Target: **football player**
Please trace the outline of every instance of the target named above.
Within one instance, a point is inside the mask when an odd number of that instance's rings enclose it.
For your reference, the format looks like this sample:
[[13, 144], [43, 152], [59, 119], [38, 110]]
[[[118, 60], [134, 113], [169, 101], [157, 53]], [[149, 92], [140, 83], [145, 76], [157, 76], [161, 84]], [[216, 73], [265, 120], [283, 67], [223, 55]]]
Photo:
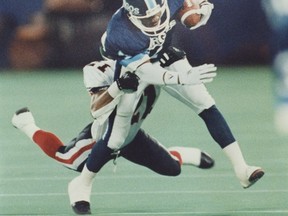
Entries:
[[[66, 167], [73, 170], [81, 172], [83, 169], [88, 172], [85, 163], [89, 155], [93, 146], [98, 145], [101, 147], [101, 143], [105, 142], [111, 132], [111, 124], [115, 111], [114, 109], [120, 101], [119, 98], [122, 94], [134, 92], [138, 89], [138, 76], [129, 72], [124, 73], [119, 79], [113, 80], [116, 62], [114, 61], [102, 61], [100, 62], [93, 62], [85, 66], [83, 70], [84, 76], [84, 82], [88, 92], [91, 96], [91, 106], [92, 114], [96, 120], [85, 127], [78, 136], [66, 145], [53, 133], [40, 129], [36, 124], [33, 116], [27, 107], [19, 110], [13, 115], [12, 124], [35, 142], [42, 150], [47, 155]], [[124, 145], [116, 151], [111, 151], [107, 158], [100, 157], [99, 159], [108, 161], [112, 159], [116, 160], [119, 155], [132, 162], [146, 167], [162, 175], [173, 176], [179, 175], [181, 171], [181, 165], [192, 165], [204, 169], [213, 167], [214, 161], [210, 156], [197, 148], [187, 147], [172, 147], [167, 149], [163, 146], [155, 139], [147, 134], [144, 130], [140, 128], [143, 121], [151, 111], [160, 93], [160, 86], [147, 85], [144, 90], [139, 91], [135, 102], [133, 115], [130, 122], [131, 126], [124, 142]], [[83, 179], [84, 172], [72, 182], [78, 186], [86, 192], [74, 195], [69, 193], [71, 204], [74, 204], [73, 209], [77, 214], [90, 213], [89, 200], [90, 202], [90, 193], [85, 190], [91, 190], [91, 185], [87, 186], [84, 181], [79, 184], [76, 183]], [[97, 147], [92, 150], [97, 152]]]
[[[117, 60], [114, 78], [119, 77], [123, 68], [127, 71], [131, 71], [139, 76], [142, 83], [157, 84], [161, 84], [168, 93], [188, 106], [204, 121], [210, 134], [215, 141], [221, 147], [228, 158], [230, 159], [236, 175], [240, 182], [243, 188], [248, 188], [261, 178], [264, 174], [263, 168], [256, 166], [251, 166], [246, 163], [239, 145], [225, 119], [217, 107], [213, 98], [209, 93], [204, 84], [212, 81], [216, 74], [214, 65], [206, 64], [195, 68], [191, 66], [185, 57], [179, 57], [173, 65], [169, 62], [176, 60], [169, 56], [173, 32], [176, 24], [177, 11], [183, 6], [183, 0], [123, 0], [123, 5], [112, 17], [109, 23], [106, 31], [102, 38], [102, 53], [105, 58]], [[127, 94], [123, 95], [117, 108], [115, 122], [123, 128], [126, 126], [132, 111], [130, 103], [136, 97], [134, 93], [129, 95]], [[214, 5], [205, 0], [198, 1], [200, 7], [196, 12], [201, 15], [200, 22], [192, 29], [205, 25], [210, 16]], [[92, 173], [97, 173], [103, 165], [103, 161], [97, 160], [100, 157], [93, 157], [93, 150], [87, 162], [87, 170]], [[123, 138], [118, 140], [119, 134], [112, 133], [109, 142], [104, 144], [103, 156], [105, 151], [110, 152], [106, 149], [116, 149], [121, 145]], [[123, 131], [120, 134], [124, 135], [129, 130]], [[100, 148], [98, 145], [92, 148]], [[158, 59], [161, 55], [161, 61]]]
[[[129, 71], [139, 76], [142, 84], [138, 87], [144, 89], [145, 85], [150, 84], [162, 85], [165, 90], [174, 97], [188, 106], [202, 118], [206, 125], [211, 136], [219, 145], [230, 160], [234, 169], [235, 173], [243, 188], [248, 188], [261, 178], [265, 174], [261, 167], [247, 165], [239, 145], [232, 133], [229, 126], [221, 113], [216, 106], [213, 98], [207, 90], [204, 84], [212, 81], [216, 74], [216, 69], [214, 65], [210, 64], [206, 64], [193, 68], [185, 57], [176, 57], [176, 62], [172, 64], [169, 62], [175, 60], [169, 56], [173, 32], [177, 21], [177, 13], [183, 5], [183, 0], [123, 0], [123, 5], [112, 17], [108, 25], [107, 30], [102, 38], [102, 46], [101, 50], [103, 57], [116, 60], [116, 65], [114, 79], [118, 78], [123, 70]], [[112, 150], [118, 149], [122, 145], [130, 126], [128, 123], [133, 110], [132, 105], [138, 95], [136, 93], [122, 95], [114, 117], [114, 122], [118, 129], [109, 134], [109, 140], [102, 142], [98, 145], [94, 145], [91, 153], [87, 160], [86, 167], [81, 173], [82, 183], [78, 180], [78, 185], [91, 185], [92, 179], [105, 163]], [[199, 8], [195, 12], [201, 15], [201, 19], [197, 25], [190, 29], [194, 29], [206, 24], [211, 14], [214, 5], [205, 0], [198, 0]], [[69, 185], [69, 194], [78, 194], [81, 199], [81, 194], [85, 193], [85, 188], [76, 187], [76, 182], [74, 178]], [[111, 91], [112, 95], [118, 95]]]
[[[211, 136], [220, 146], [231, 161], [235, 172], [241, 184], [244, 188], [248, 188], [264, 175], [264, 171], [260, 167], [247, 165], [238, 143], [234, 137], [225, 119], [215, 104], [214, 100], [205, 87], [204, 83], [212, 81], [213, 76], [206, 79], [201, 78], [193, 83], [188, 79], [183, 78], [187, 72], [193, 70], [186, 58], [181, 58], [172, 65], [167, 64], [171, 59], [169, 56], [169, 46], [171, 42], [178, 10], [183, 6], [183, 0], [123, 0], [123, 6], [113, 16], [102, 39], [102, 54], [107, 58], [112, 58], [117, 60], [119, 68], [123, 67], [139, 76], [141, 80], [151, 84], [155, 80], [162, 80], [165, 89], [168, 93], [188, 106], [202, 118], [206, 125]], [[198, 0], [199, 8], [196, 12], [202, 16], [198, 24], [191, 29], [195, 29], [207, 23], [214, 6], [206, 0]], [[160, 64], [154, 63], [158, 60], [161, 55]], [[184, 85], [170, 85], [179, 83]], [[203, 76], [207, 77], [207, 72]], [[195, 84], [197, 85], [186, 85], [188, 84]], [[118, 76], [116, 72], [115, 76]]]

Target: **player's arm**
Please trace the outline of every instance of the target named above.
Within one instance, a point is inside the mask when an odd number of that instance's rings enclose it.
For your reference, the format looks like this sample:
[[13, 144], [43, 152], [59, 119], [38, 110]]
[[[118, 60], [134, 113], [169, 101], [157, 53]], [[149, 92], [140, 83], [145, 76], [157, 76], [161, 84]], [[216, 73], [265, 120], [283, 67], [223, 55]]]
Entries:
[[[216, 75], [216, 71], [217, 69], [214, 64], [206, 64], [196, 67], [191, 67], [191, 66], [186, 58], [185, 52], [184, 52], [173, 47], [170, 50], [169, 48], [160, 54], [160, 63], [151, 63], [149, 56], [142, 53], [131, 58], [122, 60], [122, 64], [130, 70], [134, 72], [139, 76], [140, 80], [150, 84], [159, 85], [176, 85], [180, 84], [193, 85], [211, 82]], [[173, 65], [174, 64], [180, 64], [182, 69], [181, 71], [177, 71], [169, 70], [165, 67]]]
[[97, 92], [93, 93], [91, 93], [90, 107], [91, 113], [93, 113], [102, 108], [105, 106], [106, 106], [114, 100], [114, 98], [108, 93], [107, 89], [105, 90], [101, 90]]
[[137, 75], [130, 72], [125, 72], [122, 76], [112, 83], [109, 87], [93, 88], [90, 89], [91, 98], [90, 105], [91, 115], [92, 113], [93, 118], [105, 120], [108, 114], [108, 117], [115, 107], [119, 102], [119, 99], [122, 94], [127, 93], [131, 93], [137, 91], [138, 85], [139, 83]]

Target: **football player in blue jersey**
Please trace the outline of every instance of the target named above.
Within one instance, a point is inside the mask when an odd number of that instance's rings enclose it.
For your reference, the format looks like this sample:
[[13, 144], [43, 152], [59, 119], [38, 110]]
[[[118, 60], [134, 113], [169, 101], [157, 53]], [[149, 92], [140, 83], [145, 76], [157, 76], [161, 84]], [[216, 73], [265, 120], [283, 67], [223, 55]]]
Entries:
[[[183, 4], [183, 0], [123, 0], [123, 6], [113, 15], [106, 31], [102, 38], [102, 54], [105, 58], [116, 60], [114, 79], [116, 79], [125, 72], [129, 71], [136, 74], [140, 79], [138, 92], [144, 89], [150, 84], [161, 85], [165, 91], [188, 106], [202, 118], [206, 125], [210, 134], [223, 150], [232, 163], [235, 173], [243, 188], [248, 188], [261, 178], [265, 174], [261, 167], [247, 165], [238, 143], [234, 137], [225, 119], [215, 104], [214, 100], [205, 87], [205, 83], [211, 82], [216, 74], [216, 67], [212, 64], [206, 64], [196, 67], [192, 67], [184, 55], [171, 55], [171, 53], [181, 53], [181, 51], [170, 46], [173, 33], [173, 28], [176, 24], [177, 13]], [[119, 100], [111, 127], [119, 128], [116, 130], [109, 130], [106, 139], [102, 140], [99, 145], [94, 145], [91, 153], [87, 160], [86, 167], [81, 174], [81, 180], [77, 178], [71, 181], [69, 185], [69, 196], [75, 197], [74, 201], [89, 200], [92, 181], [95, 175], [107, 161], [111, 154], [121, 148], [129, 130], [131, 117], [133, 113], [133, 103], [137, 97], [137, 93], [123, 94]], [[198, 0], [200, 8], [195, 12], [201, 15], [201, 19], [192, 29], [205, 25], [209, 18], [214, 5], [205, 0]], [[117, 90], [110, 89], [109, 94], [113, 97], [118, 97]], [[99, 112], [99, 109], [94, 114], [95, 119], [106, 110]]]

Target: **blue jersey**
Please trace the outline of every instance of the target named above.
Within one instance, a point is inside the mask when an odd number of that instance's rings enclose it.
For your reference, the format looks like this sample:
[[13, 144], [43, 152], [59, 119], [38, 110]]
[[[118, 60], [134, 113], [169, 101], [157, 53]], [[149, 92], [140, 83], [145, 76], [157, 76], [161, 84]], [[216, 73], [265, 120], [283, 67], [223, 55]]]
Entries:
[[120, 61], [121, 65], [127, 66], [127, 62], [122, 59], [131, 59], [136, 56], [137, 60], [143, 56], [147, 56], [152, 57], [158, 52], [162, 49], [162, 47], [167, 45], [171, 42], [172, 36], [172, 31], [170, 31], [176, 23], [175, 18], [176, 14], [183, 4], [183, 0], [167, 0], [170, 12], [171, 17], [170, 22], [170, 27], [168, 31], [156, 36], [148, 36], [141, 32], [129, 19], [123, 7], [118, 10], [113, 16], [110, 21], [106, 32], [103, 38], [102, 45], [104, 49], [104, 55], [110, 58], [124, 61]]

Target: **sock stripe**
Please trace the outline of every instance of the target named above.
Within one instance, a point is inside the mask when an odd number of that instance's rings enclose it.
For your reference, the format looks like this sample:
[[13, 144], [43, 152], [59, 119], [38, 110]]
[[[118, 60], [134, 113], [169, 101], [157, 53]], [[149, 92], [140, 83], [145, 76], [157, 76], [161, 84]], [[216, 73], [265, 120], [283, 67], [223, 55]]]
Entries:
[[183, 163], [180, 153], [176, 151], [170, 150], [172, 151], [169, 151], [172, 156], [174, 156], [179, 162], [181, 166]]
[[[85, 146], [84, 146], [76, 151], [74, 150], [75, 148], [70, 149], [73, 150], [65, 153], [66, 154], [64, 154], [57, 152], [55, 156], [55, 158], [58, 162], [69, 165], [73, 164], [75, 160], [76, 160], [81, 157], [81, 155], [87, 151], [90, 151], [95, 143], [96, 142], [94, 142], [89, 144]], [[86, 154], [85, 157], [82, 159], [86, 159], [87, 158]], [[65, 157], [65, 158], [63, 157], [64, 155]]]

